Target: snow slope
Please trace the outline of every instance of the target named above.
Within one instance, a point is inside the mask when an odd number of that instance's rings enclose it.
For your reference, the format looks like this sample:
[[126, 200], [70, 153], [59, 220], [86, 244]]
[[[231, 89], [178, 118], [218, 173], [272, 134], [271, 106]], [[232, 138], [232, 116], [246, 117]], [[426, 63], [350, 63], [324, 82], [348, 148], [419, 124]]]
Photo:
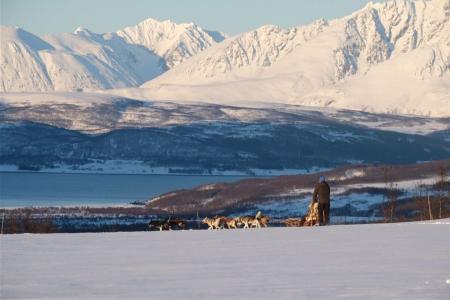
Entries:
[[1, 45], [0, 64], [1, 68], [0, 91], [17, 91], [21, 92], [40, 91], [70, 91], [80, 89], [105, 89], [138, 86], [164, 72], [167, 68], [176, 64], [219, 41], [223, 40], [224, 34], [205, 30], [194, 24], [176, 24], [169, 21], [160, 22], [151, 18], [133, 27], [129, 27], [114, 33], [98, 34], [81, 27], [74, 32], [54, 35], [48, 35], [41, 38], [19, 28], [0, 26]]
[[2, 236], [0, 241], [2, 250], [1, 297], [11, 299], [247, 299], [447, 299], [450, 292], [449, 278], [450, 220], [441, 220], [435, 224], [411, 223], [369, 225], [351, 225], [305, 228], [274, 228], [254, 230], [154, 232], [37, 235], [27, 234]]
[[450, 116], [450, 3], [440, 0], [422, 1], [399, 0], [379, 3], [370, 3], [360, 10], [344, 18], [328, 21], [321, 19], [309, 25], [286, 29], [268, 25], [227, 40], [204, 51], [144, 85], [142, 90], [118, 91], [125, 95], [139, 95], [159, 99], [205, 100], [221, 103], [230, 103], [244, 101], [261, 101], [344, 108], [380, 112], [442, 116]]

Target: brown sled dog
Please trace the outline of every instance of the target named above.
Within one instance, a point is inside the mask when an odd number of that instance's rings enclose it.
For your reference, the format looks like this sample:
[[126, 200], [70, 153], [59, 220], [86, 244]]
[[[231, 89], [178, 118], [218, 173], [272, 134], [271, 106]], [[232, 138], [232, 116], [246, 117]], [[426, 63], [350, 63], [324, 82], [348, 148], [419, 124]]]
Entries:
[[[268, 227], [268, 224], [270, 220], [270, 218], [266, 216], [262, 215], [258, 218], [255, 218], [254, 222], [252, 223], [252, 227], [256, 227], [259, 228], [264, 227]], [[259, 223], [259, 227], [258, 225]]]
[[224, 218], [225, 222], [226, 225], [228, 229], [237, 229], [238, 227], [237, 220], [234, 218]]
[[208, 225], [208, 230], [220, 229], [224, 229], [224, 227], [226, 223], [226, 218], [224, 217], [217, 216], [212, 218], [205, 217], [202, 221], [202, 223]]
[[286, 227], [302, 227], [304, 225], [305, 219], [303, 218], [289, 218], [285, 220], [281, 223], [285, 224]]
[[245, 216], [236, 218], [237, 224], [238, 225], [244, 225], [243, 228], [256, 228], [267, 227], [270, 220], [270, 218], [266, 216], [262, 215], [262, 214], [259, 210], [255, 217], [251, 216]]

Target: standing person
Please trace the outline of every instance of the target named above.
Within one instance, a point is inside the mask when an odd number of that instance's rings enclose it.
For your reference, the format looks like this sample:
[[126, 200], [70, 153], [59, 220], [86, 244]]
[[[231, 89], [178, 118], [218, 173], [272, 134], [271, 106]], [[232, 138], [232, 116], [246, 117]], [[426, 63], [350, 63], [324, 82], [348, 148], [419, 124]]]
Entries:
[[318, 202], [319, 225], [324, 225], [329, 224], [330, 201], [330, 188], [329, 184], [325, 181], [325, 176], [320, 176], [319, 182], [315, 187], [312, 201], [313, 203]]

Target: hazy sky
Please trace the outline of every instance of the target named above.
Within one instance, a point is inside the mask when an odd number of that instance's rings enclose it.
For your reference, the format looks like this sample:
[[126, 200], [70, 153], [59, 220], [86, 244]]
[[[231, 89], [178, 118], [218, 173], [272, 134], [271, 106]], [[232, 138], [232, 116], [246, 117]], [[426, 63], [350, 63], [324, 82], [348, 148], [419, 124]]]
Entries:
[[39, 35], [62, 32], [74, 31], [77, 27], [82, 26], [99, 33], [115, 31], [126, 26], [134, 25], [143, 20], [150, 17], [161, 20], [170, 19], [176, 22], [193, 22], [207, 29], [219, 30], [232, 35], [253, 29], [265, 24], [275, 24], [286, 27], [305, 24], [321, 17], [328, 19], [344, 16], [364, 6], [369, 0], [77, 0], [76, 0], [1, 0], [1, 24], [20, 27]]

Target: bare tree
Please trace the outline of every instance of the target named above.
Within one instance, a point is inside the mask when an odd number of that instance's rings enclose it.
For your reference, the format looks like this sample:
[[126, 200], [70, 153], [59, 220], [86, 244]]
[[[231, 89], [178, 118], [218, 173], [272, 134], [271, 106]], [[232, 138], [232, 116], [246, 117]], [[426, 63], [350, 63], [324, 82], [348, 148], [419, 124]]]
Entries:
[[386, 193], [384, 202], [382, 204], [382, 209], [385, 221], [386, 222], [393, 222], [395, 215], [395, 211], [397, 200], [397, 186], [394, 182], [391, 174], [392, 172], [392, 167], [383, 167], [382, 170]]
[[443, 205], [445, 201], [445, 191], [447, 175], [447, 169], [444, 165], [440, 165], [438, 169], [438, 177], [436, 187], [437, 185], [438, 198], [439, 210], [438, 214], [440, 219], [443, 217]]
[[421, 182], [418, 182], [415, 187], [414, 192], [414, 197], [417, 208], [418, 220], [423, 220], [427, 219], [428, 206], [427, 205], [425, 197], [425, 193], [423, 185]]

